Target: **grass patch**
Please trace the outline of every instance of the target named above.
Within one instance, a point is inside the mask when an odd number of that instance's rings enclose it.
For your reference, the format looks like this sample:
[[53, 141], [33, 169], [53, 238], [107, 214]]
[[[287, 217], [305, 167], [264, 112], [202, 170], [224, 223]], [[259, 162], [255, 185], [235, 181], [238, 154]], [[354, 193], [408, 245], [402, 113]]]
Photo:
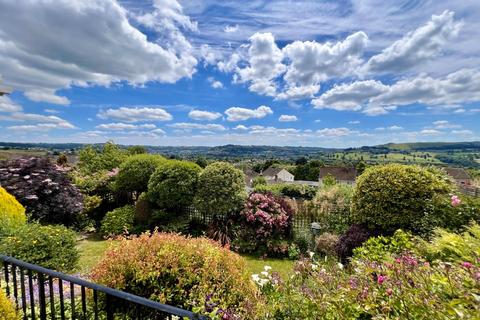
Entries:
[[[100, 235], [92, 235], [87, 238], [78, 241], [77, 246], [79, 250], [80, 256], [77, 272], [81, 274], [88, 274], [99, 260], [100, 260], [105, 252], [114, 242], [103, 239]], [[260, 273], [263, 269], [265, 265], [271, 266], [273, 271], [279, 272], [283, 279], [292, 275], [294, 261], [282, 259], [274, 259], [270, 258], [262, 259], [258, 257], [246, 255], [243, 255], [247, 262], [247, 267], [250, 273]]]

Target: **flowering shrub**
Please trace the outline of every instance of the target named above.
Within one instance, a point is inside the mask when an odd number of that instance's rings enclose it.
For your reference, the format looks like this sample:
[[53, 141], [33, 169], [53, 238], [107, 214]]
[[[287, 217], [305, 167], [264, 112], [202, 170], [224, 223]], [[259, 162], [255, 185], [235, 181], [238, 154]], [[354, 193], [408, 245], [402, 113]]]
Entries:
[[0, 237], [6, 235], [10, 233], [16, 228], [26, 223], [25, 209], [16, 199], [3, 188], [0, 185]]
[[92, 272], [92, 279], [101, 284], [135, 294], [164, 303], [193, 310], [202, 313], [214, 314], [225, 319], [234, 319], [232, 312], [240, 319], [253, 319], [257, 297], [257, 291], [255, 286], [246, 270], [246, 263], [244, 259], [213, 241], [205, 238], [189, 238], [175, 234], [159, 233], [155, 232], [151, 234], [143, 234], [130, 240], [125, 239], [117, 246], [110, 249]]
[[[412, 165], [389, 164], [367, 168], [363, 174], [357, 179], [352, 201], [352, 214], [353, 222], [367, 225], [371, 228], [387, 234], [399, 229], [419, 233], [423, 232], [423, 221], [430, 216], [435, 216], [435, 200], [452, 192], [453, 186], [446, 176], [439, 172]], [[431, 220], [428, 224], [432, 225], [435, 220]]]
[[52, 226], [54, 225], [45, 226], [35, 223], [31, 223], [23, 226], [17, 229], [14, 235], [6, 237], [0, 241], [0, 253], [34, 264], [59, 271], [72, 271], [75, 267], [79, 257], [76, 247], [76, 233], [63, 226]]
[[41, 158], [15, 159], [14, 160], [0, 164], [0, 184], [20, 202], [25, 207], [29, 217], [33, 220], [37, 220], [43, 223], [50, 223], [63, 224], [69, 226], [73, 225], [80, 219], [80, 215], [83, 209], [83, 196], [79, 191], [71, 182], [64, 168], [51, 163], [48, 159]]
[[320, 264], [314, 259], [300, 260], [295, 269], [296, 272], [292, 278], [285, 281], [268, 282], [268, 290], [262, 290], [265, 294], [267, 302], [258, 318], [263, 319], [461, 319], [475, 319], [480, 312], [477, 293], [480, 288], [480, 268], [479, 263], [431, 264], [413, 256], [404, 255], [397, 258], [392, 262], [383, 262], [353, 261], [351, 269], [345, 269], [342, 265]]
[[103, 235], [109, 237], [124, 234], [128, 234], [132, 229], [134, 223], [135, 211], [135, 207], [128, 205], [123, 207], [115, 209], [111, 211], [106, 214], [102, 221], [100, 230]]
[[3, 290], [0, 289], [0, 320], [19, 320], [20, 318], [16, 311], [15, 307], [12, 301], [11, 302], [5, 294], [4, 294]]
[[236, 243], [248, 242], [248, 246], [240, 246], [239, 251], [248, 251], [246, 252], [256, 251], [262, 253], [268, 253], [272, 255], [285, 256], [288, 252], [288, 242], [285, 241], [291, 237], [293, 210], [286, 200], [276, 197], [271, 194], [251, 193], [248, 198], [244, 207], [239, 216], [239, 225], [238, 237], [241, 241]]

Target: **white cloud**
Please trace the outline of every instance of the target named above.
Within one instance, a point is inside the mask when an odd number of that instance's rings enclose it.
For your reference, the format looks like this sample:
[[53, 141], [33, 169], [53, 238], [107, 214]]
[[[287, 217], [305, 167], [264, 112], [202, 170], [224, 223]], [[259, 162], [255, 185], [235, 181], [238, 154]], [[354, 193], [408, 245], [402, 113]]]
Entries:
[[383, 50], [380, 54], [371, 57], [365, 66], [366, 72], [402, 72], [408, 69], [421, 64], [426, 60], [431, 59], [439, 54], [442, 48], [447, 45], [450, 40], [458, 34], [462, 24], [454, 21], [454, 12], [446, 10], [440, 15], [433, 15], [430, 21], [425, 25], [406, 35], [402, 38]]
[[318, 130], [315, 132], [321, 136], [326, 137], [338, 137], [350, 135], [354, 132], [349, 129], [344, 127], [339, 127], [341, 128], [326, 128]]
[[257, 119], [263, 118], [268, 115], [273, 114], [272, 108], [265, 106], [261, 106], [255, 109], [250, 109], [238, 107], [232, 107], [226, 110], [225, 112], [228, 121], [243, 121], [254, 118]]
[[75, 126], [69, 122], [56, 116], [48, 116], [37, 114], [19, 112], [16, 112], [5, 115], [0, 115], [0, 120], [8, 121], [21, 122], [36, 122], [44, 124], [48, 123], [53, 124], [58, 128], [71, 129], [75, 128]]
[[395, 131], [399, 131], [403, 130], [403, 127], [397, 125], [393, 125], [389, 127], [388, 126], [388, 130]]
[[191, 119], [198, 120], [205, 120], [212, 121], [217, 119], [221, 117], [222, 116], [221, 114], [217, 112], [213, 112], [198, 110], [191, 110], [188, 115]]
[[320, 85], [306, 85], [304, 86], [295, 86], [287, 88], [288, 89], [283, 92], [279, 93], [276, 97], [277, 99], [282, 100], [296, 100], [308, 98], [312, 98], [320, 89]]
[[154, 129], [157, 127], [153, 124], [149, 124], [137, 125], [121, 123], [110, 123], [106, 124], [101, 124], [96, 126], [97, 129], [107, 130], [122, 131], [128, 130], [147, 129]]
[[435, 129], [449, 129], [460, 128], [461, 126], [462, 125], [453, 124], [446, 120], [440, 120], [438, 121], [434, 121], [433, 124], [435, 127]]
[[107, 86], [114, 82], [125, 81], [134, 84], [143, 84], [149, 81], [173, 83], [182, 78], [193, 76], [197, 62], [189, 43], [185, 39], [180, 29], [192, 29], [194, 25], [181, 11], [181, 7], [177, 1], [157, 1], [149, 23], [146, 16], [137, 20], [156, 29], [160, 41], [152, 42], [129, 22], [130, 13], [115, 0], [60, 0], [56, 1], [3, 1], [0, 13], [0, 72], [6, 84], [25, 93], [27, 97], [35, 101], [43, 101], [58, 104], [69, 104], [68, 98], [57, 95], [57, 90], [77, 86], [101, 85]]
[[55, 129], [64, 129], [66, 128], [59, 125], [60, 124], [48, 123], [37, 123], [39, 124], [31, 125], [20, 125], [8, 126], [7, 128], [8, 130], [17, 131], [27, 131], [31, 132], [44, 131], [49, 131]]
[[276, 86], [273, 80], [285, 71], [285, 66], [282, 62], [283, 58], [282, 50], [279, 49], [275, 42], [274, 36], [270, 33], [256, 33], [249, 38], [250, 43], [248, 47], [248, 66], [244, 68], [237, 68], [238, 80], [241, 83], [249, 83], [249, 90], [263, 95], [272, 96], [276, 96]]
[[278, 120], [281, 122], [293, 122], [298, 120], [298, 118], [294, 115], [281, 115]]
[[348, 121], [348, 124], [360, 124], [360, 121], [356, 120], [352, 121]]
[[59, 114], [60, 112], [60, 111], [53, 109], [49, 109], [48, 108], [44, 109], [45, 114], [46, 113], [55, 114]]
[[225, 26], [224, 31], [224, 32], [228, 33], [232, 33], [237, 32], [239, 28], [238, 24], [234, 25], [229, 25]]
[[247, 126], [242, 125], [238, 125], [232, 129], [237, 130], [242, 130], [244, 131], [249, 129], [246, 127]]
[[420, 131], [420, 134], [425, 135], [440, 135], [442, 132], [438, 130], [432, 129], [425, 129]]
[[473, 135], [473, 131], [469, 130], [452, 130], [451, 133], [457, 135]]
[[152, 106], [150, 107], [123, 107], [116, 109], [109, 109], [100, 111], [97, 116], [102, 119], [113, 119], [128, 122], [153, 121], [168, 121], [173, 119], [172, 115], [163, 109], [159, 107]]
[[223, 83], [217, 80], [216, 80], [212, 77], [208, 77], [207, 79], [209, 83], [210, 83], [212, 88], [216, 89], [220, 89], [223, 88]]
[[194, 129], [199, 130], [197, 129], [204, 130], [219, 131], [223, 131], [227, 130], [225, 127], [219, 124], [208, 124], [190, 123], [183, 122], [179, 123], [169, 124], [168, 126], [173, 128], [185, 130], [190, 130]]
[[18, 112], [22, 110], [22, 107], [18, 104], [12, 101], [9, 97], [5, 96], [0, 96], [0, 112]]

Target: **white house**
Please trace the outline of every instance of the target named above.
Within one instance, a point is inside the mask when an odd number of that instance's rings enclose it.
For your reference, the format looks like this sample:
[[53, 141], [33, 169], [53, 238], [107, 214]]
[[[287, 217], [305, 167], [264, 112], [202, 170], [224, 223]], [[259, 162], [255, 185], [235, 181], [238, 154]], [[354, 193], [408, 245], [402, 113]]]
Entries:
[[294, 181], [294, 177], [291, 173], [284, 169], [280, 168], [275, 168], [269, 167], [269, 168], [265, 170], [262, 174], [265, 179], [269, 182], [292, 182]]

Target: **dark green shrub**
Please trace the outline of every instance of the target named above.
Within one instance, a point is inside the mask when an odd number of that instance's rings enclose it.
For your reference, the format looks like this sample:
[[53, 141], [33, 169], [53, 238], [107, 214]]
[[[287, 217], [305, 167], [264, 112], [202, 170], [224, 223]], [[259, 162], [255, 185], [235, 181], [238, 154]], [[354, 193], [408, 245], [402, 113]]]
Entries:
[[187, 207], [191, 206], [196, 192], [199, 175], [202, 169], [196, 164], [191, 162], [171, 160], [160, 165], [152, 175], [148, 184], [148, 197], [150, 201], [156, 204], [159, 208], [179, 214], [185, 212]]
[[267, 185], [267, 181], [266, 181], [265, 177], [261, 176], [256, 176], [255, 178], [254, 176], [252, 183], [252, 187], [254, 187], [254, 188], [260, 185]]
[[55, 226], [51, 225], [45, 226], [36, 223], [32, 223], [23, 226], [17, 229], [15, 234], [1, 240], [0, 245], [0, 253], [11, 256], [21, 260], [47, 268], [59, 271], [71, 271], [75, 269], [79, 256], [76, 246], [76, 233], [63, 226]]
[[128, 205], [123, 207], [115, 209], [107, 213], [101, 222], [101, 226], [100, 230], [103, 235], [108, 237], [128, 233], [132, 231], [135, 215], [135, 207]]
[[159, 155], [147, 154], [139, 154], [128, 157], [120, 166], [118, 174], [116, 178], [116, 188], [123, 191], [140, 193], [146, 191], [148, 186], [149, 180], [152, 175], [160, 165], [166, 162], [166, 159]]
[[399, 229], [418, 233], [422, 232], [421, 222], [426, 216], [435, 212], [434, 202], [437, 197], [449, 194], [453, 187], [445, 176], [439, 172], [412, 165], [390, 164], [368, 168], [357, 180], [352, 202], [352, 214], [353, 222], [367, 225], [371, 229], [375, 229], [387, 234]]
[[229, 319], [253, 319], [257, 297], [257, 291], [251, 279], [244, 259], [213, 241], [205, 238], [188, 238], [176, 234], [156, 233], [150, 234], [145, 234], [130, 240], [123, 240], [119, 245], [112, 247], [94, 269], [91, 278], [97, 283], [142, 296], [153, 300], [202, 313], [214, 312], [219, 319], [227, 312], [233, 312], [238, 317]]
[[245, 177], [242, 171], [238, 170], [229, 163], [221, 162], [217, 162], [209, 165], [200, 173], [197, 191], [195, 198], [195, 207], [202, 213], [220, 216], [224, 216], [230, 213], [234, 213], [238, 212], [242, 209], [244, 201], [246, 197], [245, 184]]
[[254, 189], [254, 192], [261, 193], [271, 193], [278, 196], [284, 196], [292, 198], [311, 199], [314, 197], [317, 191], [317, 187], [305, 185], [301, 185], [284, 183], [278, 183], [274, 184], [257, 184]]

